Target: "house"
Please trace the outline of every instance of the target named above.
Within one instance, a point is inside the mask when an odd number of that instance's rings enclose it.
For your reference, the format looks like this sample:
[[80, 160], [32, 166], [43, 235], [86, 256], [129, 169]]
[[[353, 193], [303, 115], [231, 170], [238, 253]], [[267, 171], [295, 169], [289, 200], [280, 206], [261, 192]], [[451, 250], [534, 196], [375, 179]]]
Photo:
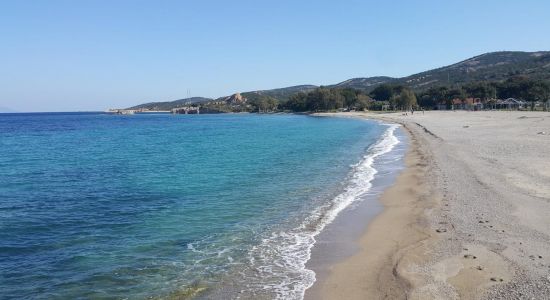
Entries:
[[480, 98], [468, 98], [464, 99], [457, 98], [450, 100], [450, 105], [446, 104], [441, 104], [441, 103], [436, 106], [438, 110], [445, 110], [449, 109], [454, 110], [482, 110], [484, 107], [483, 103]]
[[498, 109], [510, 109], [508, 110], [517, 109], [522, 109], [528, 107], [528, 102], [513, 98], [508, 98], [504, 100], [496, 100], [495, 104], [495, 108]]

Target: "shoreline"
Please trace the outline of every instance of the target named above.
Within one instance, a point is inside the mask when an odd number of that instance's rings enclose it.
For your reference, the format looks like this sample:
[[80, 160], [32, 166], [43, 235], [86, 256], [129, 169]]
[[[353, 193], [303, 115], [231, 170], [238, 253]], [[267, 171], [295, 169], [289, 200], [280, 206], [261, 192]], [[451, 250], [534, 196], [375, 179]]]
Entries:
[[[312, 288], [307, 289], [305, 299], [405, 299], [410, 281], [398, 274], [402, 261], [397, 257], [403, 250], [430, 237], [429, 233], [422, 218], [422, 213], [426, 204], [419, 202], [427, 196], [422, 191], [425, 186], [421, 179], [426, 172], [426, 166], [420, 163], [422, 153], [418, 142], [404, 123], [400, 125], [408, 138], [408, 148], [403, 159], [405, 166], [397, 175], [393, 183], [382, 191], [377, 200], [383, 209], [369, 221], [356, 243], [358, 249], [351, 255], [329, 267], [328, 273], [323, 280], [316, 281]], [[390, 120], [382, 120], [394, 123], [398, 123]], [[408, 201], [399, 201], [406, 197]], [[345, 115], [341, 117], [358, 117]], [[379, 118], [368, 118], [378, 120]]]
[[376, 173], [371, 181], [369, 190], [364, 194], [360, 196], [336, 217], [333, 222], [327, 225], [317, 237], [310, 257], [305, 267], [315, 272], [315, 281], [313, 285], [306, 293], [306, 298], [320, 299], [320, 292], [318, 288], [328, 276], [333, 265], [354, 255], [361, 248], [356, 242], [364, 233], [365, 229], [384, 209], [380, 199], [385, 190], [394, 185], [397, 177], [405, 168], [405, 155], [409, 148], [409, 136], [400, 125], [393, 134], [399, 142], [387, 153], [376, 158], [372, 165]]
[[[254, 291], [247, 286], [240, 292], [229, 279], [227, 284], [222, 283], [197, 295], [196, 299], [220, 298], [234, 293], [240, 297], [246, 298], [252, 295], [257, 299], [269, 299], [269, 295], [284, 299], [303, 299], [305, 291], [316, 282], [317, 271], [309, 265], [314, 249], [318, 248], [319, 237], [326, 234], [327, 228], [332, 227], [343, 214], [350, 210], [354, 210], [362, 201], [367, 202], [364, 196], [380, 189], [379, 185], [386, 187], [389, 183], [378, 180], [380, 170], [391, 171], [392, 168], [401, 168], [395, 158], [403, 155], [402, 145], [409, 145], [400, 125], [393, 123], [381, 122], [374, 120], [356, 120], [357, 123], [365, 123], [370, 127], [369, 122], [376, 128], [368, 144], [361, 146], [357, 155], [360, 160], [341, 165], [349, 169], [345, 178], [333, 192], [326, 198], [327, 202], [315, 207], [308, 214], [305, 219], [287, 230], [279, 232], [263, 240], [261, 244], [256, 247], [260, 251], [265, 250], [268, 254], [274, 252], [280, 253], [275, 263], [271, 262], [264, 267], [270, 273], [272, 267], [284, 267], [286, 272], [279, 275], [285, 281], [285, 285], [279, 285], [279, 281], [275, 284], [262, 281], [263, 286]], [[357, 226], [356, 234], [349, 236], [350, 242], [362, 233], [363, 226]], [[283, 237], [292, 237], [293, 244], [274, 244], [274, 242], [280, 243]], [[376, 165], [385, 161], [387, 165], [380, 169]], [[251, 276], [256, 276], [259, 267], [255, 267], [254, 272]], [[262, 257], [259, 252], [251, 258]], [[347, 150], [341, 154], [350, 154]], [[366, 213], [373, 215], [372, 210]], [[370, 202], [376, 200], [369, 197]], [[346, 235], [350, 227], [346, 227]]]
[[509, 299], [541, 299], [550, 296], [550, 221], [547, 217], [550, 213], [550, 164], [547, 159], [550, 142], [550, 113], [544, 112], [434, 112], [405, 116], [399, 113], [378, 114], [366, 113], [321, 114], [327, 116], [356, 117], [401, 123], [410, 135], [410, 147], [406, 159], [407, 167], [398, 177], [396, 183], [385, 191], [381, 199], [385, 209], [367, 227], [358, 242], [360, 249], [356, 254], [333, 265], [327, 278], [306, 292], [306, 299]]

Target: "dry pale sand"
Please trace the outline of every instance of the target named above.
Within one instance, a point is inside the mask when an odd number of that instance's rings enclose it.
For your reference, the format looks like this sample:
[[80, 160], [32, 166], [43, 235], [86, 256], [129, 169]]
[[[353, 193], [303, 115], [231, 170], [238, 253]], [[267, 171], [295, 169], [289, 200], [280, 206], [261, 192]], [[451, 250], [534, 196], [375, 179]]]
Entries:
[[359, 242], [362, 249], [351, 257], [333, 266], [325, 281], [316, 283], [305, 295], [311, 299], [550, 299], [550, 112], [430, 112], [404, 116], [400, 113], [389, 114], [343, 113], [336, 115], [382, 119], [403, 124], [411, 136], [411, 147], [406, 158], [407, 169], [398, 177], [396, 184], [384, 193], [381, 200], [386, 209], [369, 226]]

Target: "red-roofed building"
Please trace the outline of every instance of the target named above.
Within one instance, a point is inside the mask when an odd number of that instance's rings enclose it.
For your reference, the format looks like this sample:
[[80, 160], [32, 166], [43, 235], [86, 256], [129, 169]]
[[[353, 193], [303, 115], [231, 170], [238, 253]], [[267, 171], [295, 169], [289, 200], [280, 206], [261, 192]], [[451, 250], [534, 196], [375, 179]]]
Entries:
[[461, 99], [457, 98], [452, 100], [452, 109], [473, 110], [482, 110], [484, 106], [480, 98], [471, 98]]

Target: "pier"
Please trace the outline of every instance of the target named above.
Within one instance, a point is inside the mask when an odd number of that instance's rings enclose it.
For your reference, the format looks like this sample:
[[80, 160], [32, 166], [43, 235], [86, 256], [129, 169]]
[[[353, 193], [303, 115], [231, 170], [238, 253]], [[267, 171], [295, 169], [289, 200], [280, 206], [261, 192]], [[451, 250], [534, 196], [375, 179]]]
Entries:
[[123, 115], [144, 114], [157, 114], [170, 113], [174, 113], [171, 111], [154, 110], [142, 109], [110, 109], [105, 112], [112, 114]]
[[123, 109], [110, 109], [106, 112], [108, 113], [120, 115], [131, 115], [135, 114], [135, 113], [140, 111], [141, 110]]

